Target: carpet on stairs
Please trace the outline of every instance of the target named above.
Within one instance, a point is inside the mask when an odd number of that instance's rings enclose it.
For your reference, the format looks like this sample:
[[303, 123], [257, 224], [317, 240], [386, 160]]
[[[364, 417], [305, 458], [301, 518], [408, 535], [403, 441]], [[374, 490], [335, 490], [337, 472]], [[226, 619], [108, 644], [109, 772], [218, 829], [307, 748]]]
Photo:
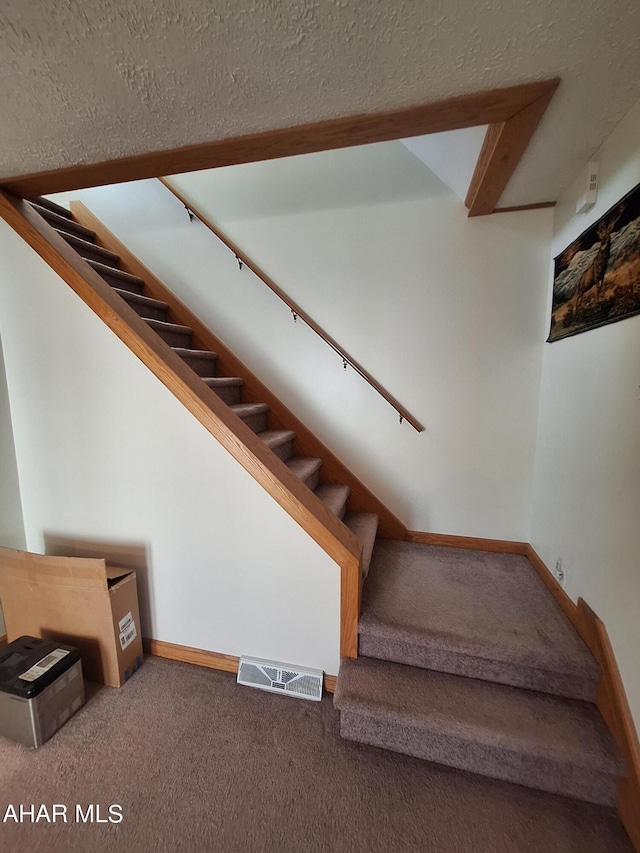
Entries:
[[359, 659], [342, 661], [334, 701], [341, 714], [341, 734], [346, 738], [487, 776], [595, 803], [614, 805], [618, 784], [626, 769], [613, 739], [593, 701], [600, 672], [594, 658], [525, 556], [379, 540], [374, 547], [370, 573], [364, 586], [359, 633]]
[[525, 556], [484, 552], [403, 542], [377, 541], [368, 578], [364, 588], [359, 632], [362, 655], [590, 701], [594, 699], [599, 669], [591, 653], [550, 594]]

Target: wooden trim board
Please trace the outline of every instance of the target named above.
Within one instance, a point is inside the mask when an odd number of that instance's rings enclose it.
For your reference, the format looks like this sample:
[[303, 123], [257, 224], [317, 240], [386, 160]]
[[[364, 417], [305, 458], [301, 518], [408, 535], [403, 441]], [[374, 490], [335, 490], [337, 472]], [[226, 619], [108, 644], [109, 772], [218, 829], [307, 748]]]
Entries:
[[504, 213], [519, 212], [542, 209], [555, 208], [557, 202], [553, 201], [547, 201], [549, 202], [544, 202], [508, 207], [501, 207], [493, 209], [493, 213]]
[[342, 657], [357, 657], [358, 594], [345, 595], [345, 591], [357, 590], [361, 571], [362, 545], [351, 532], [263, 443], [182, 360], [94, 270], [66, 242], [27, 202], [0, 193], [0, 215], [62, 278], [242, 466], [340, 567], [341, 581], [340, 616], [340, 653]]
[[636, 851], [640, 851], [640, 745], [617, 663], [605, 625], [581, 597], [575, 605], [530, 544], [527, 554], [534, 568], [594, 655], [601, 669], [601, 679], [596, 690], [596, 705], [610, 730], [627, 765], [627, 775], [619, 784], [617, 799], [617, 811]]
[[1, 648], [5, 647], [8, 643], [8, 639], [6, 634], [2, 635], [0, 635], [0, 648]]
[[491, 552], [519, 554], [527, 554], [528, 543], [514, 541], [467, 537], [407, 530], [406, 535], [406, 541], [420, 544], [433, 545]]
[[[0, 182], [0, 186], [7, 191], [23, 197], [31, 197], [93, 186], [97, 186], [296, 155], [397, 139], [462, 128], [508, 121], [539, 101], [558, 85], [556, 80], [544, 80], [502, 88], [462, 95], [390, 111], [354, 115], [301, 125], [238, 136], [91, 164], [79, 165], [9, 178]], [[520, 119], [518, 123], [519, 134], [512, 134], [519, 147], [527, 144], [520, 126], [526, 124]], [[509, 158], [509, 165], [515, 167], [515, 154], [504, 148]], [[491, 186], [497, 185], [492, 177]]]
[[180, 193], [164, 178], [158, 178], [164, 187], [177, 199], [219, 240], [226, 245], [229, 250], [280, 299], [286, 304], [289, 309], [321, 338], [365, 380], [380, 395], [393, 407], [403, 420], [407, 421], [417, 432], [424, 432], [424, 426], [364, 368], [356, 361], [301, 308], [256, 264], [218, 228], [211, 222], [209, 218]]
[[465, 202], [471, 216], [492, 214], [547, 108], [559, 84], [559, 79], [547, 81], [546, 90], [535, 100], [531, 102], [516, 114], [501, 121], [489, 125], [467, 194]]
[[[237, 674], [239, 662], [239, 657], [170, 643], [149, 638], [143, 638], [143, 646], [145, 654], [167, 659], [191, 664]], [[330, 693], [334, 693], [337, 676], [324, 674], [324, 690]]]
[[218, 353], [217, 371], [220, 376], [242, 376], [244, 380], [243, 401], [250, 403], [265, 403], [270, 407], [268, 429], [291, 429], [296, 432], [295, 452], [299, 455], [322, 459], [321, 480], [328, 483], [339, 483], [348, 485], [350, 489], [349, 507], [354, 511], [376, 513], [380, 519], [379, 528], [382, 537], [404, 540], [405, 527], [351, 472], [247, 367], [145, 266], [81, 202], [72, 201], [70, 207], [74, 220], [97, 233], [97, 245], [111, 250], [121, 257], [121, 269], [145, 279], [145, 294], [170, 304], [170, 321], [190, 327], [194, 331], [193, 346]]

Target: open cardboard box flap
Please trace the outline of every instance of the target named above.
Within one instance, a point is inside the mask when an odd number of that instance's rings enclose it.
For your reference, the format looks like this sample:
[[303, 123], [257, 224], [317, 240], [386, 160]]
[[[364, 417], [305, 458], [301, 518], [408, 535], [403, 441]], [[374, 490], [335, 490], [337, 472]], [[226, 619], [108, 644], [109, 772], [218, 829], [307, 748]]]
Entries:
[[114, 586], [121, 580], [125, 578], [132, 573], [132, 570], [125, 569], [120, 567], [113, 567], [106, 565], [105, 568], [106, 579], [108, 588], [112, 588]]
[[84, 674], [90, 680], [118, 687], [138, 668], [142, 661], [142, 645], [135, 571], [107, 566], [104, 559], [60, 557], [51, 557], [0, 547], [0, 596], [9, 642], [23, 635], [55, 639], [75, 646], [80, 650]]

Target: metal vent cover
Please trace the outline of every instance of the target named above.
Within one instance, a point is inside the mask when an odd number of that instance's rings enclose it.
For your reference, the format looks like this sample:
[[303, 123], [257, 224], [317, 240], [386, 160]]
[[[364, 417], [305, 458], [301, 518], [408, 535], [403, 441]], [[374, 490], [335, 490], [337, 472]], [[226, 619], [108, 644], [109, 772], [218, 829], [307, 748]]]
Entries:
[[322, 698], [323, 682], [323, 671], [309, 668], [301, 668], [290, 664], [242, 656], [240, 660], [236, 683], [272, 692], [317, 701]]

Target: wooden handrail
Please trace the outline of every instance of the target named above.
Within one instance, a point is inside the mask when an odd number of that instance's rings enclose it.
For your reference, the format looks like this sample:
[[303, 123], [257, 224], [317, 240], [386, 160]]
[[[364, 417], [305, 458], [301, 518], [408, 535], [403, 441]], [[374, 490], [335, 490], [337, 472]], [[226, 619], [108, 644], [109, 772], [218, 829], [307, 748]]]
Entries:
[[278, 298], [284, 302], [293, 314], [295, 318], [299, 318], [321, 338], [338, 354], [345, 364], [348, 364], [366, 381], [396, 410], [400, 417], [400, 422], [405, 420], [418, 432], [424, 431], [424, 426], [365, 369], [354, 359], [329, 335], [256, 264], [196, 207], [175, 189], [171, 185], [165, 177], [157, 178], [184, 206], [193, 215], [233, 252], [237, 259], [257, 276]]
[[340, 567], [340, 653], [342, 657], [356, 657], [362, 553], [362, 545], [354, 535], [231, 410], [184, 362], [81, 256], [25, 201], [0, 191], [0, 215], [82, 299], [240, 464]]
[[396, 516], [316, 437], [240, 359], [183, 303], [80, 201], [70, 201], [70, 209], [74, 220], [96, 234], [96, 244], [119, 255], [121, 269], [144, 280], [144, 294], [166, 303], [169, 307], [168, 320], [193, 329], [192, 347], [217, 353], [216, 372], [218, 376], [243, 377], [242, 401], [246, 403], [265, 403], [270, 407], [267, 416], [268, 429], [295, 431], [294, 455], [322, 459], [320, 479], [323, 483], [348, 485], [349, 489], [349, 509], [356, 512], [374, 513], [379, 517], [378, 533], [381, 537], [403, 541], [406, 535], [406, 528]]

